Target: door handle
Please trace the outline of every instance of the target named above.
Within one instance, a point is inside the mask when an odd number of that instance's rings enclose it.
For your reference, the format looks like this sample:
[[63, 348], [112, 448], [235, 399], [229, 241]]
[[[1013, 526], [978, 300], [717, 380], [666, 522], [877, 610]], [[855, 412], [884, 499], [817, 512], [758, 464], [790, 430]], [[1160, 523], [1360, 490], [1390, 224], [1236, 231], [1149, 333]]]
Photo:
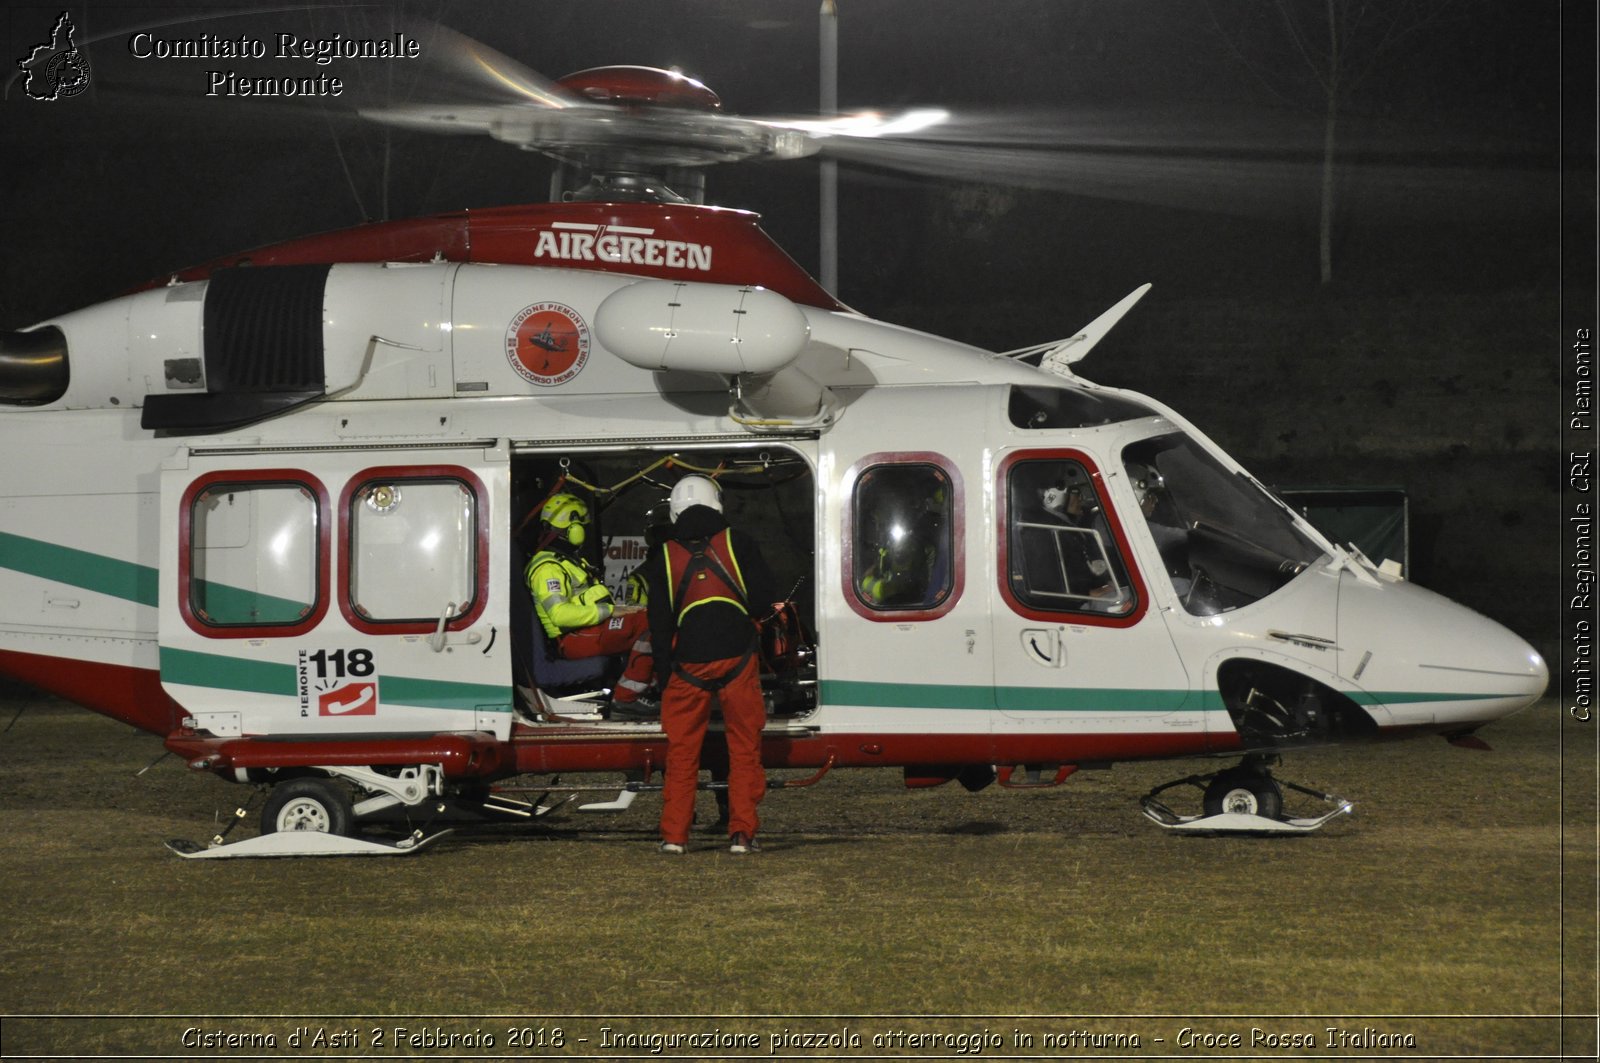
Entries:
[[446, 605], [437, 622], [435, 630], [428, 638], [429, 647], [436, 653], [443, 652], [447, 645], [465, 643], [473, 646], [482, 640], [482, 634], [476, 630], [463, 633], [451, 633], [446, 631], [447, 624], [457, 608], [457, 603], [451, 602]]
[[1065, 667], [1067, 657], [1062, 628], [1027, 628], [1020, 631], [1023, 650], [1037, 663], [1045, 667], [1060, 668]]

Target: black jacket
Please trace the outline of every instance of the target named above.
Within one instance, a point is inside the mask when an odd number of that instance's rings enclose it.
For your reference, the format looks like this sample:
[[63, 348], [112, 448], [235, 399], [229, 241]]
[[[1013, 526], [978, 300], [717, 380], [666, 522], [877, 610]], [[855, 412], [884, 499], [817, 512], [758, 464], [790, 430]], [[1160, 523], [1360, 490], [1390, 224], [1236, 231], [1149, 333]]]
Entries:
[[[775, 598], [774, 577], [754, 541], [737, 530], [729, 529], [729, 540], [745, 584], [749, 606], [749, 616], [729, 603], [713, 602], [690, 610], [680, 631], [672, 605], [664, 548], [654, 552], [643, 568], [647, 586], [652, 646], [658, 677], [664, 682], [674, 659], [686, 662], [706, 662], [740, 657], [758, 636], [755, 624], [770, 614]], [[707, 538], [728, 526], [721, 513], [707, 506], [693, 506], [682, 512], [672, 526], [672, 538], [680, 543]]]

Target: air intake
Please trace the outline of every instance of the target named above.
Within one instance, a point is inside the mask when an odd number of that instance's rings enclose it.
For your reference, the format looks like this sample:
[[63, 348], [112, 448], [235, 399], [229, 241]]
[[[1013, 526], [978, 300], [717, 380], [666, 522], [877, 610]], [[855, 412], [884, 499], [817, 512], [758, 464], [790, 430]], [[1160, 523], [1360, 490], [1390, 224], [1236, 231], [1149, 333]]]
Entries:
[[217, 270], [210, 278], [205, 297], [204, 332], [206, 375], [209, 392], [322, 390], [324, 384], [323, 295], [330, 266], [322, 265]]
[[172, 434], [190, 434], [236, 428], [288, 410], [321, 397], [325, 392], [325, 350], [323, 340], [323, 304], [329, 264], [281, 267], [247, 267], [214, 271], [206, 288], [204, 315], [205, 394], [147, 396], [141, 422], [143, 427]]

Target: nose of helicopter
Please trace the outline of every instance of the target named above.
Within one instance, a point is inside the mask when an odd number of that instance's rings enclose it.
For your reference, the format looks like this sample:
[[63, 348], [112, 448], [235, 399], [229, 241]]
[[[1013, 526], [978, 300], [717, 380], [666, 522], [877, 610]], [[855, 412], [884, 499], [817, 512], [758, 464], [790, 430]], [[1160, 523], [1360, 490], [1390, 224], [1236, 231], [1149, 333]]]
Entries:
[[1345, 676], [1369, 694], [1370, 706], [1388, 713], [1390, 726], [1464, 733], [1528, 707], [1545, 693], [1550, 675], [1546, 661], [1530, 644], [1500, 624], [1446, 598], [1409, 583], [1389, 581], [1372, 587], [1348, 579], [1340, 591], [1340, 667]]

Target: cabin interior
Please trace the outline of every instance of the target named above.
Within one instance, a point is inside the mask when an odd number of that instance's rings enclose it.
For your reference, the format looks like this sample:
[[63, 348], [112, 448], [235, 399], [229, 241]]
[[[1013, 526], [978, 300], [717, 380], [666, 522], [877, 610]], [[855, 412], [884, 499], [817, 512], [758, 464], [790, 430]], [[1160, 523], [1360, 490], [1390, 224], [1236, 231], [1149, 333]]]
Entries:
[[620, 656], [567, 660], [555, 653], [536, 618], [524, 575], [529, 560], [540, 548], [540, 512], [548, 499], [562, 491], [579, 497], [590, 507], [591, 524], [582, 550], [589, 563], [602, 572], [617, 601], [629, 600], [628, 578], [647, 557], [647, 529], [668, 525], [667, 497], [677, 480], [690, 472], [712, 476], [720, 486], [727, 521], [754, 539], [772, 571], [779, 594], [790, 607], [782, 614], [761, 616], [763, 681], [770, 718], [796, 720], [814, 712], [816, 631], [815, 476], [804, 456], [783, 446], [765, 442], [760, 446], [657, 449], [630, 447], [520, 451], [513, 456], [511, 482], [511, 632], [516, 652], [517, 687], [536, 687], [549, 698], [566, 699], [574, 710], [553, 721], [534, 710], [523, 714], [542, 723], [594, 718], [593, 708], [615, 682], [624, 664]]

